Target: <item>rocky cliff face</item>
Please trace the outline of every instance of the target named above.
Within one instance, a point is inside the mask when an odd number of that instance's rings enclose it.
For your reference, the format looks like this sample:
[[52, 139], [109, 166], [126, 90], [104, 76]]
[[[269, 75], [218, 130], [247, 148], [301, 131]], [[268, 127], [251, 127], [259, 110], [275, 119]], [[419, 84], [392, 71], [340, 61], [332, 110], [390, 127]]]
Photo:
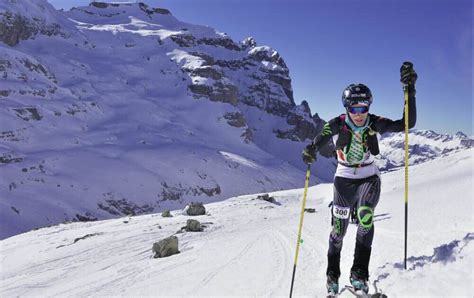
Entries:
[[[264, 46], [258, 47], [254, 38], [248, 38], [238, 44], [226, 36], [197, 38], [187, 32], [170, 36], [171, 40], [177, 44], [180, 50], [187, 53], [185, 65], [182, 69], [191, 77], [191, 83], [188, 87], [195, 98], [206, 98], [212, 101], [224, 102], [235, 106], [244, 105], [252, 106], [267, 113], [286, 118], [287, 123], [292, 128], [282, 132], [278, 129], [274, 132], [278, 137], [298, 141], [303, 141], [314, 136], [320, 121], [311, 118], [311, 112], [308, 105], [303, 108], [298, 108], [294, 101], [289, 70], [281, 56], [274, 49]], [[216, 48], [227, 54], [231, 59], [216, 58], [211, 54]], [[205, 51], [201, 45], [210, 45], [210, 51]]]
[[[224, 34], [213, 32], [209, 27], [206, 34], [197, 34], [185, 27], [184, 22], [182, 28], [157, 41], [161, 45], [170, 39], [175, 44], [174, 51], [181, 51], [180, 68], [189, 78], [188, 89], [195, 98], [206, 98], [212, 101], [224, 102], [235, 106], [242, 104], [255, 107], [265, 112], [286, 118], [291, 128], [284, 131], [275, 130], [275, 135], [280, 138], [303, 141], [312, 137], [322, 122], [312, 117], [308, 105], [303, 109], [303, 113], [297, 112], [288, 68], [278, 52], [268, 46], [257, 46], [257, 42], [251, 37], [237, 43]], [[79, 28], [83, 32], [88, 29], [95, 29], [93, 23], [70, 24], [66, 18], [78, 21], [87, 21], [91, 18], [101, 22], [108, 18], [112, 23], [122, 19], [129, 10], [142, 14], [137, 16], [152, 19], [161, 16], [172, 16], [168, 10], [160, 8], [153, 8], [143, 3], [131, 4], [120, 4], [92, 2], [89, 7], [74, 8], [63, 16], [43, 1], [26, 0], [21, 7], [15, 0], [9, 0], [0, 11], [0, 41], [10, 46], [15, 46], [22, 40], [34, 39], [37, 35], [48, 36], [75, 37], [75, 45], [80, 44], [91, 47], [96, 47], [87, 40], [77, 40], [79, 34], [75, 27]], [[35, 71], [39, 70], [51, 79], [54, 74], [46, 74], [47, 65], [35, 64], [26, 59], [19, 62], [30, 68], [34, 67]], [[39, 90], [21, 91], [42, 97], [58, 88], [53, 86]], [[11, 59], [0, 60], [0, 71], [4, 71], [4, 76], [8, 75], [5, 69], [12, 68]], [[28, 74], [24, 72], [16, 76], [23, 81], [28, 81]], [[0, 90], [0, 96], [5, 96], [16, 90]], [[27, 6], [32, 13], [24, 14], [21, 8]], [[124, 46], [133, 47], [138, 45], [129, 43]], [[176, 19], [172, 27], [180, 25]]]
[[0, 5], [0, 41], [10, 46], [15, 46], [22, 40], [34, 39], [37, 35], [53, 36], [60, 35], [64, 37], [67, 35], [66, 31], [72, 27], [67, 24], [66, 28], [61, 28], [61, 23], [66, 24], [64, 17], [56, 13], [53, 7], [43, 1], [25, 0], [20, 1], [14, 0], [4, 0]]
[[0, 41], [1, 41], [10, 46], [14, 46], [21, 40], [26, 40], [34, 37], [39, 34], [48, 36], [57, 35], [61, 34], [61, 32], [59, 24], [46, 24], [43, 20], [39, 19], [29, 19], [20, 15], [14, 15], [9, 12], [5, 12], [0, 15]]

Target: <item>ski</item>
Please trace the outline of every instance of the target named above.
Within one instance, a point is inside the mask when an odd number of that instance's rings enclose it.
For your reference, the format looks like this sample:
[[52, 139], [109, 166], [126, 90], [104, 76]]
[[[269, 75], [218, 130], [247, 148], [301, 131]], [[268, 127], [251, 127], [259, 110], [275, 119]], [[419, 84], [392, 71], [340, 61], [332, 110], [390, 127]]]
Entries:
[[387, 298], [387, 295], [380, 293], [376, 293], [372, 294], [368, 293], [365, 293], [361, 291], [357, 291], [354, 287], [346, 285], [345, 288], [346, 289], [356, 297], [359, 298]]
[[354, 288], [351, 286], [347, 286], [346, 284], [345, 289], [346, 289], [355, 296], [359, 298], [369, 298], [372, 297], [368, 294], [360, 291], [358, 291]]
[[330, 294], [328, 293], [326, 297], [329, 298], [335, 298], [340, 297], [340, 296], [346, 289], [347, 288], [343, 288], [336, 294]]

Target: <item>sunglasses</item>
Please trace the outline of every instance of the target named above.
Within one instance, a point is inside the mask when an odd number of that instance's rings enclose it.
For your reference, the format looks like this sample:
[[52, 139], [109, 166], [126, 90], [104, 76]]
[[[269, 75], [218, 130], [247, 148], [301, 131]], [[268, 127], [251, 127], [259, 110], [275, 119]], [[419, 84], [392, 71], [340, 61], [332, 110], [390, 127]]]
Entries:
[[354, 114], [363, 114], [368, 112], [369, 111], [369, 107], [367, 106], [360, 106], [356, 107], [348, 107], [348, 109], [349, 113]]

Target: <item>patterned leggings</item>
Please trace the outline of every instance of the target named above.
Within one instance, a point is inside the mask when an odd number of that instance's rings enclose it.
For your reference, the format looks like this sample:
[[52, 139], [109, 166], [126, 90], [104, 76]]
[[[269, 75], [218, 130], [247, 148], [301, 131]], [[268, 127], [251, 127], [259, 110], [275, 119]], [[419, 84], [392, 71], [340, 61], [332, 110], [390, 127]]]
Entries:
[[358, 225], [354, 258], [354, 262], [351, 270], [358, 270], [368, 277], [368, 268], [374, 232], [373, 218], [374, 214], [374, 210], [379, 200], [381, 182], [379, 176], [375, 175], [361, 179], [352, 179], [341, 177], [335, 177], [334, 182], [334, 194], [332, 212], [333, 227], [329, 239], [328, 262], [327, 272], [340, 277], [340, 271], [339, 265], [340, 261], [340, 254], [343, 243], [343, 239], [346, 233], [352, 212], [356, 215]]

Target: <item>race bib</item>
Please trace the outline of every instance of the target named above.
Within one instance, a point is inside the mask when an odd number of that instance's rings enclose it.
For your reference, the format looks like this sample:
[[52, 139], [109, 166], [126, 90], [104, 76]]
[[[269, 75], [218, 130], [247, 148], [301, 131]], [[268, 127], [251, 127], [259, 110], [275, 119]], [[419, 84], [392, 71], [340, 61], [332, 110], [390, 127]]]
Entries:
[[333, 205], [333, 216], [335, 216], [337, 218], [344, 219], [348, 219], [350, 215], [350, 208], [348, 207], [342, 207], [335, 205]]

